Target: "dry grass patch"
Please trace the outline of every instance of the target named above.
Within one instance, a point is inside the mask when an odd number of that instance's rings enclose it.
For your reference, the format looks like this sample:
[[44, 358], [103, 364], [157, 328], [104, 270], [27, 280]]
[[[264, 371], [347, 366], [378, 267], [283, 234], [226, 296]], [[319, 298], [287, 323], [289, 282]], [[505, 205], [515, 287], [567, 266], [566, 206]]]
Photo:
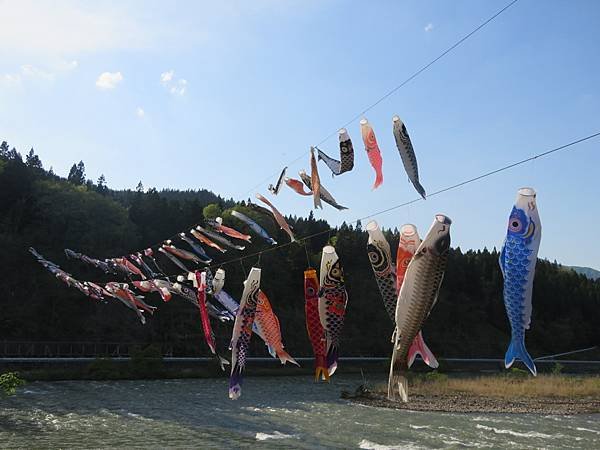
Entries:
[[[451, 377], [441, 374], [437, 374], [433, 376], [414, 376], [409, 381], [409, 393], [425, 395], [435, 395], [464, 394], [485, 397], [508, 398], [543, 398], [578, 398], [591, 397], [600, 398], [600, 376], [578, 376], [541, 374], [536, 377], [527, 376], [503, 375], [493, 375], [473, 377]], [[378, 391], [387, 392], [387, 385], [378, 387]]]

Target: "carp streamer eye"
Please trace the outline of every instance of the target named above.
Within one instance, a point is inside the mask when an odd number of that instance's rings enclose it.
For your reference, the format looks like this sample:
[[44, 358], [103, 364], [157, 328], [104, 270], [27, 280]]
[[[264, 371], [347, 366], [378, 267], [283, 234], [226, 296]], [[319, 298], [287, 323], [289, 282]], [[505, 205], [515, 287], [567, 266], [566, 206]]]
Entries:
[[523, 227], [521, 222], [520, 219], [516, 218], [517, 217], [512, 217], [509, 221], [509, 230], [513, 232], [517, 232], [517, 233], [521, 231]]
[[315, 291], [314, 288], [310, 287], [307, 288], [307, 293], [309, 296], [313, 296], [315, 295]]

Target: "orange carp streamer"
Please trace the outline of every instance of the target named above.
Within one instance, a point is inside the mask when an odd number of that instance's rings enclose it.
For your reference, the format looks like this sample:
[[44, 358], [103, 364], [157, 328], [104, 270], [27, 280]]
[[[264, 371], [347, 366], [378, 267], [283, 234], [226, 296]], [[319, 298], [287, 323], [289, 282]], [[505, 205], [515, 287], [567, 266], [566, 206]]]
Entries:
[[373, 130], [367, 119], [363, 119], [360, 121], [361, 129], [361, 133], [369, 161], [376, 173], [376, 178], [372, 189], [378, 188], [383, 182], [383, 177], [382, 166], [383, 162], [380, 150]]
[[283, 346], [279, 320], [275, 314], [267, 297], [262, 291], [259, 291], [255, 318], [255, 323], [260, 331], [268, 347], [274, 351], [283, 365], [289, 362], [299, 366], [299, 365], [284, 349], [284, 344]]

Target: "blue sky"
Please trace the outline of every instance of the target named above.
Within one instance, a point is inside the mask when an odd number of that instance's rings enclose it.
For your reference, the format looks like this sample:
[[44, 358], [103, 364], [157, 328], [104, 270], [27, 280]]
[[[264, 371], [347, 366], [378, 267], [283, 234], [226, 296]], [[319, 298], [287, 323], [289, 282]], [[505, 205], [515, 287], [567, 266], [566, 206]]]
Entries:
[[[33, 146], [45, 164], [64, 176], [75, 161], [84, 160], [89, 178], [96, 179], [103, 172], [112, 188], [134, 188], [140, 179], [146, 187], [204, 188], [238, 199], [266, 193], [266, 186], [251, 190], [259, 181], [305, 153], [287, 172], [292, 176], [308, 166], [309, 149], [502, 7], [508, 1], [337, 1], [109, 2], [0, 1], [0, 137], [24, 153]], [[423, 186], [430, 192], [600, 130], [600, 3], [592, 0], [574, 2], [521, 0], [492, 23], [366, 115], [375, 130], [384, 158], [384, 185], [371, 192], [374, 175], [363, 148], [358, 121], [347, 127], [355, 145], [356, 163], [354, 171], [332, 180], [324, 163], [319, 164], [323, 184], [349, 210], [342, 213], [330, 208], [314, 213], [338, 225], [417, 197], [406, 177], [392, 136], [392, 116], [397, 113], [407, 125], [417, 153]], [[453, 244], [465, 249], [501, 246], [517, 188], [535, 186], [543, 229], [540, 256], [568, 264], [600, 267], [600, 242], [595, 231], [600, 220], [598, 170], [600, 166], [599, 138], [569, 150], [375, 218], [386, 228], [413, 221], [424, 235], [435, 213], [444, 212], [453, 219]], [[285, 214], [308, 215], [312, 202], [286, 188], [272, 201]], [[338, 152], [336, 136], [320, 147], [334, 155]]]

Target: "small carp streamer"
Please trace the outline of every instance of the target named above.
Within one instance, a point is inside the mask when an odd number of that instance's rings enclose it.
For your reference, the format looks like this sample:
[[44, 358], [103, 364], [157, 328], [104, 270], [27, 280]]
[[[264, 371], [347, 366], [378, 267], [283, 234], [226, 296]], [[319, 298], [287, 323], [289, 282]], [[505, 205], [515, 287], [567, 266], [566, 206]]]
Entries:
[[353, 169], [354, 165], [354, 151], [352, 142], [348, 134], [346, 129], [339, 129], [340, 161], [330, 157], [323, 151], [317, 148], [319, 160], [323, 160], [332, 172], [332, 175], [340, 175]]
[[225, 282], [225, 270], [221, 268], [219, 268], [215, 273], [215, 274], [212, 280], [212, 291], [213, 295], [217, 294], [221, 291], [224, 286]]
[[219, 245], [214, 242], [198, 230], [192, 229], [191, 228], [190, 232], [194, 238], [195, 238], [200, 242], [212, 248], [221, 252], [221, 253], [225, 253], [226, 249], [223, 248]]
[[210, 321], [207, 305], [207, 301], [206, 296], [207, 292], [206, 275], [205, 271], [197, 271], [193, 274], [195, 278], [194, 283], [197, 290], [197, 298], [203, 331], [206, 343], [218, 362], [222, 370], [225, 370], [225, 365], [229, 364], [229, 362], [218, 354], [216, 350], [216, 345], [215, 338]]
[[184, 250], [178, 248], [173, 245], [169, 239], [162, 246], [163, 249], [170, 253], [178, 258], [190, 261], [197, 263], [204, 263], [204, 260], [195, 254], [191, 252]]
[[238, 311], [236, 317], [234, 325], [231, 343], [232, 354], [231, 365], [231, 373], [229, 383], [229, 398], [234, 400], [239, 398], [241, 394], [241, 387], [243, 379], [243, 370], [245, 366], [254, 323], [260, 288], [261, 269], [253, 267], [250, 271], [247, 279], [244, 283], [244, 287]]
[[267, 297], [264, 292], [260, 291], [258, 297], [255, 320], [255, 324], [260, 334], [271, 352], [271, 348], [284, 366], [288, 362], [300, 366], [284, 349], [282, 341], [281, 332], [279, 320], [275, 314]]
[[223, 225], [223, 220], [221, 217], [217, 217], [214, 221], [208, 221], [209, 224], [218, 232], [226, 235], [235, 239], [244, 240], [251, 243], [251, 236], [240, 232], [232, 228]]
[[[416, 227], [411, 224], [406, 224], [401, 226], [400, 231], [400, 236], [397, 253], [396, 266], [396, 295], [398, 295], [404, 280], [407, 268], [421, 242]], [[411, 367], [417, 355], [420, 354], [424, 362], [430, 367], [435, 369], [439, 367], [439, 363], [425, 342], [420, 330], [408, 351], [408, 367]], [[393, 320], [395, 324], [395, 316]]]
[[313, 200], [315, 209], [320, 208], [322, 209], [321, 199], [320, 192], [321, 187], [320, 184], [320, 178], [318, 172], [317, 162], [315, 156], [313, 147], [312, 146], [310, 152], [311, 154], [310, 159], [311, 175], [312, 185], [311, 189], [313, 193]]
[[287, 169], [287, 165], [282, 171], [275, 185], [270, 184], [267, 189], [274, 195], [278, 195], [279, 192], [281, 188]]
[[399, 152], [406, 172], [412, 184], [424, 200], [426, 197], [426, 191], [420, 183], [419, 178], [418, 167], [416, 157], [410, 137], [404, 124], [397, 115], [393, 117], [393, 132], [397, 148]]
[[378, 188], [383, 182], [383, 177], [382, 166], [383, 162], [380, 150], [373, 130], [367, 119], [361, 119], [360, 123], [361, 127], [361, 133], [369, 161], [376, 173], [376, 178], [372, 189]]
[[538, 252], [541, 239], [542, 228], [536, 202], [536, 193], [534, 189], [526, 187], [518, 190], [517, 197], [509, 218], [507, 234], [500, 255], [499, 262], [504, 281], [504, 302], [507, 314], [511, 327], [511, 341], [505, 356], [505, 367], [510, 368], [516, 359], [520, 359], [535, 377], [537, 373], [535, 364], [525, 347], [525, 332], [530, 326], [532, 310], [532, 291]]
[[285, 183], [293, 190], [297, 193], [304, 196], [311, 196], [313, 195], [312, 191], [308, 191], [307, 193], [304, 189], [304, 185], [302, 181], [295, 179], [287, 177], [285, 179]]
[[295, 242], [295, 238], [292, 231], [290, 227], [281, 213], [277, 209], [270, 201], [260, 194], [256, 194], [256, 198], [264, 203], [270, 207], [272, 214], [280, 228], [286, 232], [290, 236], [291, 242]]
[[268, 233], [259, 225], [253, 220], [248, 217], [242, 213], [234, 210], [231, 213], [233, 217], [235, 217], [245, 223], [256, 233], [264, 239], [269, 243], [273, 245], [277, 245], [277, 241], [270, 237]]
[[188, 272], [190, 272], [190, 269], [181, 261], [173, 254], [169, 251], [167, 249], [168, 245], [163, 245], [157, 250], [166, 256], [169, 260], [183, 271], [187, 273]]
[[211, 264], [212, 260], [201, 246], [192, 239], [188, 237], [184, 232], [179, 234], [180, 239], [187, 243], [198, 256], [201, 262], [205, 264]]
[[348, 297], [344, 282], [343, 270], [337, 254], [334, 247], [327, 245], [322, 249], [322, 255], [320, 273], [319, 308], [319, 315], [321, 323], [325, 331], [327, 350], [327, 365], [329, 376], [333, 375], [337, 367], [338, 353], [340, 336], [343, 327]]
[[313, 351], [315, 362], [315, 381], [322, 379], [329, 381], [329, 374], [327, 366], [326, 353], [326, 344], [325, 331], [321, 323], [319, 313], [319, 283], [315, 269], [309, 268], [304, 271], [305, 314], [307, 331]]
[[105, 285], [105, 289], [115, 298], [119, 300], [129, 308], [135, 311], [141, 323], [145, 324], [146, 320], [141, 311], [145, 311], [153, 314], [156, 309], [156, 307], [148, 305], [143, 301], [143, 297], [135, 295], [128, 287], [129, 286], [125, 283], [110, 282]]
[[[326, 190], [324, 186], [320, 185], [320, 198], [325, 202], [329, 204], [335, 208], [339, 210], [344, 210], [348, 209], [348, 208], [337, 203], [337, 202], [330, 193]], [[308, 188], [312, 190], [312, 181], [311, 177], [305, 173], [302, 169], [299, 173], [299, 175], [303, 182]]]
[[394, 399], [398, 394], [404, 403], [408, 401], [408, 384], [405, 375], [408, 369], [408, 353], [413, 342], [437, 301], [439, 291], [444, 275], [450, 244], [450, 231], [451, 219], [441, 214], [437, 214], [425, 238], [419, 246], [407, 269], [398, 297], [396, 312], [396, 328], [388, 385], [388, 399]]
[[160, 295], [162, 300], [165, 302], [171, 301], [172, 295], [168, 287], [165, 286], [160, 283], [161, 281], [164, 283], [169, 283], [162, 280], [145, 280], [143, 281], [133, 281], [132, 284], [139, 290], [146, 293], [152, 292], [156, 292]]
[[196, 230], [202, 233], [206, 237], [213, 241], [215, 241], [224, 246], [229, 248], [234, 249], [241, 251], [245, 250], [245, 246], [235, 244], [226, 238], [217, 233], [208, 230], [200, 226], [196, 226]]

